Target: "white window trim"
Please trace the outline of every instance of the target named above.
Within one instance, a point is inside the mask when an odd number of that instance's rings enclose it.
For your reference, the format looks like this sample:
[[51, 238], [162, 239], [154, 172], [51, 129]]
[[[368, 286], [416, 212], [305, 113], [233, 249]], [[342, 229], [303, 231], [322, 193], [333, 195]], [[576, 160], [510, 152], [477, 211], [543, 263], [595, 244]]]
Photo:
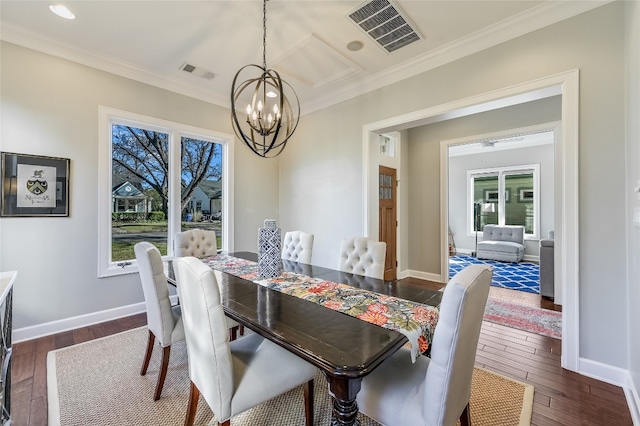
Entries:
[[[145, 128], [169, 134], [171, 177], [180, 175], [180, 144], [172, 141], [179, 141], [184, 137], [213, 141], [220, 144], [222, 149], [223, 186], [222, 211], [224, 219], [222, 226], [223, 251], [233, 251], [234, 246], [232, 228], [233, 230], [233, 172], [231, 167], [233, 163], [233, 135], [187, 125], [107, 107], [99, 106], [98, 189], [98, 278], [134, 273], [138, 271], [135, 260], [122, 267], [111, 261], [111, 178], [112, 144], [111, 131], [113, 122]], [[172, 200], [179, 199], [180, 189], [179, 179], [169, 179], [170, 217], [174, 219], [168, 222], [167, 258], [173, 257], [173, 236], [180, 231], [180, 203]]]
[[[482, 169], [468, 170], [467, 175], [467, 236], [475, 236], [474, 225], [474, 203], [473, 178], [483, 174], [498, 174], [498, 176], [511, 174], [526, 173], [533, 171], [533, 187], [535, 196], [533, 202], [534, 211], [533, 230], [532, 234], [525, 234], [525, 240], [540, 240], [540, 164], [529, 164], [525, 165], [499, 167]], [[504, 225], [505, 214], [503, 201], [505, 192], [504, 179], [499, 177], [498, 182], [498, 194], [499, 198], [498, 207], [498, 217], [499, 225]], [[483, 236], [483, 231], [478, 231], [478, 236]]]

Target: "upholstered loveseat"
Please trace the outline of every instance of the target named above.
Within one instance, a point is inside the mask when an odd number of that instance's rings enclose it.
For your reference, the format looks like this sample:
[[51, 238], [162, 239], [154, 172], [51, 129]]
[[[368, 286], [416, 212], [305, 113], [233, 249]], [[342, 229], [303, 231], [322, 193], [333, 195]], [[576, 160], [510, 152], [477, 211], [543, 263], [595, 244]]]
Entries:
[[483, 240], [477, 244], [477, 258], [495, 260], [509, 262], [518, 262], [522, 260], [524, 256], [524, 226], [496, 225], [485, 225], [483, 229]]

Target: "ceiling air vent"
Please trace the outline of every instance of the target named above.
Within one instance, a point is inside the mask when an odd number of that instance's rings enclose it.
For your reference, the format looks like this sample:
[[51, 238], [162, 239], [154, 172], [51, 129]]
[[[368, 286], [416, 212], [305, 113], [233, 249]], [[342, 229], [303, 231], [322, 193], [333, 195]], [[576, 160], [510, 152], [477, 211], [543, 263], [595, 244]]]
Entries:
[[184, 62], [179, 69], [204, 79], [210, 80], [214, 78], [215, 74], [201, 67], [195, 66], [191, 64]]
[[363, 31], [368, 35], [385, 50], [390, 53], [411, 43], [419, 40], [423, 38], [399, 6], [390, 0], [370, 0], [360, 5], [355, 9], [348, 13], [348, 17]]

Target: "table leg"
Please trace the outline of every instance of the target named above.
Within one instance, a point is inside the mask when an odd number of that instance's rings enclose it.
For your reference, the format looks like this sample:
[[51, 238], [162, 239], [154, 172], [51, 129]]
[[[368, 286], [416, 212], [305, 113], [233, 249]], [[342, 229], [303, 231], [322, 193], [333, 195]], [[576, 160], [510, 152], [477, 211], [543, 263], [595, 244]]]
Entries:
[[329, 386], [329, 390], [333, 398], [332, 422], [332, 426], [359, 426], [361, 422], [357, 419], [358, 413], [358, 408], [356, 400], [356, 396], [360, 389], [362, 378], [342, 378], [331, 376], [325, 373]]

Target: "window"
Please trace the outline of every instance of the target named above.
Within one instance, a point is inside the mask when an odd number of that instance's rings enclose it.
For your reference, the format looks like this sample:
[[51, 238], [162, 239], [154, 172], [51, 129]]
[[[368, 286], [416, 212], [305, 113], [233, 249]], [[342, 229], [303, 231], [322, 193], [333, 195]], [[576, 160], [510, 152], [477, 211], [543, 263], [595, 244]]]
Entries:
[[[133, 247], [137, 242], [148, 241], [155, 245], [163, 256], [172, 257], [173, 235], [182, 230], [196, 228], [216, 230], [218, 246], [229, 250], [229, 226], [224, 216], [232, 214], [230, 208], [231, 186], [229, 168], [232, 137], [207, 130], [106, 108], [100, 108], [99, 249], [99, 276], [108, 276], [137, 271]], [[202, 211], [213, 209], [224, 212], [215, 218], [203, 215]]]
[[391, 157], [395, 157], [396, 155], [395, 150], [396, 152], [396, 138], [393, 136], [388, 134], [384, 134], [379, 136], [379, 154]]
[[539, 164], [532, 165], [475, 170], [468, 170], [469, 194], [468, 200], [469, 222], [468, 228], [473, 235], [476, 231], [482, 232], [484, 225], [490, 224], [509, 225], [521, 225], [525, 227], [525, 235], [534, 238], [538, 238], [539, 218]]

